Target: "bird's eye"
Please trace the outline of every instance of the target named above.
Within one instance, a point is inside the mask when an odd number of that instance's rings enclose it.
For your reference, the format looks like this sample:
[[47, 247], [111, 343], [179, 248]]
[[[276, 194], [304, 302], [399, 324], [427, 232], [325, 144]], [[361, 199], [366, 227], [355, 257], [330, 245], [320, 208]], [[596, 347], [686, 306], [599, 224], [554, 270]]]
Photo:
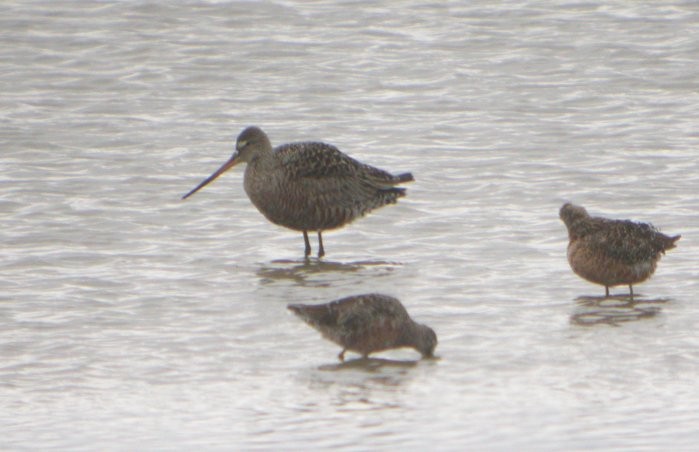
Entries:
[[247, 146], [248, 145], [248, 141], [247, 140], [237, 141], [237, 149], [240, 150]]

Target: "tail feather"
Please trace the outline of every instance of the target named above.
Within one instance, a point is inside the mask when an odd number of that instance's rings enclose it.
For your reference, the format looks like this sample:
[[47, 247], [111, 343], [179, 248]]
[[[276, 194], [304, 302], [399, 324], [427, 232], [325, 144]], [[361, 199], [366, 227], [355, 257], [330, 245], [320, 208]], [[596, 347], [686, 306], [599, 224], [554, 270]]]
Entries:
[[393, 186], [402, 183], [414, 181], [413, 175], [410, 173], [403, 173], [401, 174], [392, 176], [393, 179], [383, 184], [379, 189], [380, 193], [387, 194], [390, 196], [388, 198], [389, 202], [395, 202], [396, 198], [402, 197], [406, 195], [406, 189], [404, 188]]
[[395, 197], [390, 199], [396, 200], [394, 199], [396, 198], [405, 196], [406, 194], [406, 190], [405, 188], [395, 187], [391, 187], [389, 188], [384, 188], [380, 190], [383, 193], [392, 194], [390, 195], [395, 195]]
[[394, 177], [396, 178], [398, 183], [402, 183], [415, 181], [414, 180], [412, 173], [407, 172], [409, 173], [403, 173], [396, 176]]
[[665, 241], [665, 248], [666, 250], [671, 249], [676, 247], [676, 246], [675, 242], [679, 240], [681, 237], [681, 235], [675, 235], [677, 236], [668, 237]]

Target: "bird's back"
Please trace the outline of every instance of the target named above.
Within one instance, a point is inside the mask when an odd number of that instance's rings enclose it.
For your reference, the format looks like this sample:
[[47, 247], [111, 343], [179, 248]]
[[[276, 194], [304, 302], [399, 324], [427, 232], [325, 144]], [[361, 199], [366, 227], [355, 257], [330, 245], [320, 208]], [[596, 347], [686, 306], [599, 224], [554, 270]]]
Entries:
[[613, 220], [596, 217], [589, 218], [590, 223], [589, 232], [579, 238], [596, 252], [602, 253], [612, 258], [630, 265], [658, 259], [667, 250], [675, 247], [675, 243], [681, 236], [670, 237], [660, 232], [651, 224], [635, 222], [628, 220]]
[[333, 145], [320, 142], [300, 142], [285, 144], [277, 147], [274, 151], [285, 168], [290, 177], [301, 178], [305, 177], [314, 178], [335, 178], [340, 179], [350, 177], [355, 177], [369, 180], [378, 185], [391, 186], [403, 182], [411, 181], [413, 177], [409, 174], [395, 176], [385, 171], [360, 162], [342, 152]]

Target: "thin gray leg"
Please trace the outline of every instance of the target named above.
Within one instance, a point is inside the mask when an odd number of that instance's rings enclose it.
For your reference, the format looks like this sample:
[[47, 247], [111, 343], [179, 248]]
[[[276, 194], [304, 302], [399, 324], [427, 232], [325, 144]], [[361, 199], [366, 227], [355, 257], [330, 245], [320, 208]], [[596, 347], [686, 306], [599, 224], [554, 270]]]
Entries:
[[306, 232], [304, 229], [303, 234], [305, 245], [305, 253], [304, 255], [307, 259], [311, 253], [311, 247], [308, 236], [307, 231]]
[[319, 229], [318, 234], [318, 239], [319, 245], [318, 258], [320, 258], [324, 256], [325, 254], [324, 247], [323, 245], [321, 232]]

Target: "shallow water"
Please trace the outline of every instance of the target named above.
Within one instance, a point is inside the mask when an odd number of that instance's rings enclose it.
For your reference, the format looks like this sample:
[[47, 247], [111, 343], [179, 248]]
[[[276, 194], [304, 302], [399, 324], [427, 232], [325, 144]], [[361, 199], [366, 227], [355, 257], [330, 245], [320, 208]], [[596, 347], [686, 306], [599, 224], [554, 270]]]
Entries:
[[[699, 151], [699, 7], [693, 2], [665, 2], [652, 7], [631, 2], [404, 2], [390, 9], [370, 2], [173, 2], [167, 3], [22, 1], [0, 6], [0, 185], [0, 258], [0, 446], [4, 449], [204, 449], [330, 447], [541, 450], [625, 447], [640, 450], [692, 449], [699, 440], [698, 323]], [[250, 123], [261, 126], [275, 143], [323, 139], [362, 161], [396, 172], [412, 171], [417, 181], [408, 186], [408, 197], [342, 230], [325, 234], [326, 259], [304, 262], [302, 235], [267, 223], [245, 196], [239, 167], [184, 202], [179, 198], [230, 157], [236, 134]], [[665, 232], [683, 235], [676, 248], [663, 258], [653, 279], [636, 287], [636, 301], [629, 304], [620, 286], [611, 300], [601, 300], [604, 289], [575, 277], [565, 259], [567, 236], [557, 210], [567, 200], [586, 206], [591, 214], [652, 222]], [[323, 302], [368, 291], [398, 296], [416, 320], [431, 326], [439, 334], [438, 360], [422, 360], [410, 349], [384, 353], [369, 362], [337, 362], [338, 349], [285, 310], [287, 302]]]

